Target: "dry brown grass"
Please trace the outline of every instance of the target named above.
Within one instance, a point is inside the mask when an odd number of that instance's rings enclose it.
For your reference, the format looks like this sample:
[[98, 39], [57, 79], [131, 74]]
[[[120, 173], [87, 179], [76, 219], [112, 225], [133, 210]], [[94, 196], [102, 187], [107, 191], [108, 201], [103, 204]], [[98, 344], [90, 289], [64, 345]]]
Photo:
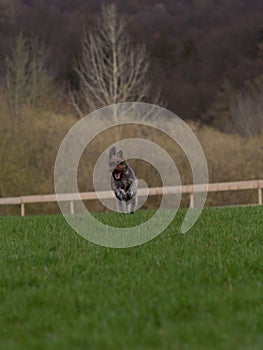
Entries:
[[[12, 120], [4, 101], [2, 101], [0, 115], [1, 126], [0, 133], [0, 197], [23, 195], [53, 193], [53, 174], [56, 155], [61, 142], [67, 132], [77, 120], [72, 116], [27, 109], [24, 110], [19, 120]], [[190, 126], [198, 138], [204, 150], [208, 164], [210, 182], [217, 182], [256, 179], [263, 178], [263, 135], [251, 138], [247, 138], [236, 135], [224, 134], [210, 127], [204, 126], [200, 127], [191, 123]], [[191, 170], [187, 160], [182, 150], [163, 134], [148, 128], [129, 128], [128, 137], [142, 137], [159, 143], [170, 155], [175, 161], [184, 184], [192, 182]], [[116, 140], [112, 130], [106, 132], [92, 142], [89, 148], [84, 152], [79, 165], [79, 189], [84, 190], [92, 190], [92, 170], [97, 158], [103, 150]], [[224, 193], [209, 195], [207, 205], [217, 205], [234, 204], [250, 202], [256, 202], [256, 193], [249, 191], [241, 193]], [[154, 170], [146, 163], [137, 167], [138, 177], [145, 179], [150, 187], [159, 184], [160, 180], [158, 176], [152, 176]], [[123, 136], [127, 139], [127, 129], [123, 128], [120, 131], [120, 140]], [[53, 206], [45, 206], [49, 209], [53, 210]], [[187, 204], [187, 197], [182, 203]], [[34, 206], [29, 210], [34, 213]], [[93, 209], [100, 208], [96, 204]], [[155, 205], [158, 200], [152, 200]], [[133, 165], [136, 170], [136, 161]], [[149, 202], [147, 206], [153, 206]]]

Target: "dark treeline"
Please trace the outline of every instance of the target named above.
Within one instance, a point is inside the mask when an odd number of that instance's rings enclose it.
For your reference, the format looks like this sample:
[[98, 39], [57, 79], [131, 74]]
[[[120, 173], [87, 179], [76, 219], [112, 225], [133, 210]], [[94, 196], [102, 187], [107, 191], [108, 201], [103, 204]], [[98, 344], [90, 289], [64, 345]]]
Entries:
[[[237, 122], [236, 115], [248, 105], [255, 105], [254, 101], [263, 88], [261, 81], [263, 70], [263, 2], [259, 0], [154, 0], [116, 0], [119, 14], [125, 17], [129, 33], [135, 42], [144, 43], [149, 51], [151, 65], [149, 78], [153, 84], [153, 89], [160, 90], [167, 107], [185, 119], [190, 119], [211, 124], [227, 131], [242, 124], [242, 120]], [[49, 67], [58, 86], [66, 93], [68, 84], [74, 84], [73, 60], [80, 55], [81, 41], [84, 26], [88, 29], [93, 27], [96, 18], [101, 9], [101, 5], [111, 1], [82, 0], [0, 0], [0, 63], [3, 68], [5, 57], [16, 37], [21, 33], [28, 37], [36, 36], [45, 43], [49, 56]], [[247, 133], [240, 127], [240, 133]], [[254, 114], [253, 109], [248, 112]], [[232, 124], [228, 122], [232, 117]]]

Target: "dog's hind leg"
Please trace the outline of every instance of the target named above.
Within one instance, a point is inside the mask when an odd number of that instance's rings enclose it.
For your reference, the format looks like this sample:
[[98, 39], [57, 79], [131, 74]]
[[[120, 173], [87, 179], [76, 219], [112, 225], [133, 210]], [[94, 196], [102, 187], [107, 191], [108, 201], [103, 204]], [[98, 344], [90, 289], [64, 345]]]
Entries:
[[127, 202], [126, 203], [126, 213], [130, 213], [131, 211], [131, 201]]
[[129, 208], [128, 212], [133, 214], [135, 212], [137, 204], [137, 179], [135, 179], [132, 183], [129, 189], [128, 193], [130, 198], [131, 198], [129, 202]]

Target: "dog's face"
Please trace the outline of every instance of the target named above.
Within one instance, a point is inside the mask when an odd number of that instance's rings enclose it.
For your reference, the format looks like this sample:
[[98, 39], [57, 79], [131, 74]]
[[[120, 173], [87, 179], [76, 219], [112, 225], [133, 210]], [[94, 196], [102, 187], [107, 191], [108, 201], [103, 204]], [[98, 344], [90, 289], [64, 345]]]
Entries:
[[121, 150], [117, 152], [115, 147], [112, 147], [109, 154], [109, 163], [110, 171], [112, 174], [115, 180], [120, 180], [122, 176], [122, 174], [126, 171], [127, 167], [127, 165], [123, 158], [123, 153]]

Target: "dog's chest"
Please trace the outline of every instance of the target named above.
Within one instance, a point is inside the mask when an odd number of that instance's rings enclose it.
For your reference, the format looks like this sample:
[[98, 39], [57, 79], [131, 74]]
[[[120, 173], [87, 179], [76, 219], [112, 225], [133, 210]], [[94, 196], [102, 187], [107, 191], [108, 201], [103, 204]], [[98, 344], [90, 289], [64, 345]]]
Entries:
[[122, 175], [120, 179], [121, 180], [116, 180], [112, 175], [112, 181], [113, 181], [116, 188], [119, 189], [123, 189], [126, 193], [130, 187], [132, 183], [133, 183], [135, 179], [135, 175], [133, 170], [132, 169], [128, 164], [126, 170]]
[[116, 187], [120, 189], [122, 189], [126, 191], [128, 190], [133, 180], [130, 178], [124, 175], [123, 175], [121, 179], [119, 180], [114, 180], [115, 182]]

